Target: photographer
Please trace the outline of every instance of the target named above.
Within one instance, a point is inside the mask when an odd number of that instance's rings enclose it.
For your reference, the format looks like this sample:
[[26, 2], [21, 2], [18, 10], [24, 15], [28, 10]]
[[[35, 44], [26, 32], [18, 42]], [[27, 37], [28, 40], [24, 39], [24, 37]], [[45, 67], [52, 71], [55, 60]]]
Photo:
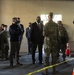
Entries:
[[[23, 24], [19, 23], [21, 22], [19, 16], [17, 19], [17, 24], [21, 30], [20, 41], [20, 47], [21, 49], [21, 45], [23, 38], [24, 32], [24, 28]], [[19, 54], [19, 56], [20, 56], [20, 55]]]

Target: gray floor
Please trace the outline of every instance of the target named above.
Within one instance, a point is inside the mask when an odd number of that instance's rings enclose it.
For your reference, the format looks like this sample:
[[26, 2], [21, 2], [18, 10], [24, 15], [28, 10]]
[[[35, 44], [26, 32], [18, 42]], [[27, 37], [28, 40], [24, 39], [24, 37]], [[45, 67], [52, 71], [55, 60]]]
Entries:
[[[5, 61], [7, 60], [0, 61], [0, 75], [26, 75], [31, 72], [38, 70], [44, 67], [43, 63], [42, 65], [38, 64], [38, 57], [38, 53], [36, 53], [36, 61], [37, 63], [34, 65], [32, 64], [31, 55], [27, 55], [27, 53], [23, 54], [25, 53], [21, 54], [20, 61], [20, 62], [24, 64], [21, 66], [15, 66], [15, 58], [14, 61], [14, 68], [9, 68], [9, 60]], [[57, 66], [57, 73], [55, 74], [54, 75], [72, 75], [72, 73], [74, 65], [74, 61], [73, 57], [66, 57], [66, 60], [73, 59], [71, 60], [66, 63], [60, 64], [62, 65]], [[39, 72], [31, 75], [44, 75], [44, 71]], [[49, 71], [49, 75], [53, 75], [52, 73], [52, 68], [50, 68]], [[62, 62], [62, 56], [61, 58], [62, 54], [60, 54], [59, 61]], [[51, 54], [50, 57], [50, 63], [52, 59], [51, 58]], [[44, 59], [44, 58], [43, 56], [43, 61]], [[44, 54], [42, 55], [44, 56]]]

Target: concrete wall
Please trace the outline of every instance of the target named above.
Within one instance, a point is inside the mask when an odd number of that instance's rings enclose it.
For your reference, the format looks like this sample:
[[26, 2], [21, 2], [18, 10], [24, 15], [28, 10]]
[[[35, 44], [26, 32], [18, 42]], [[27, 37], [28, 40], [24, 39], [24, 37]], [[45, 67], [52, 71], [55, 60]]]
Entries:
[[[74, 31], [74, 26], [72, 22], [73, 22], [74, 18], [74, 2], [72, 1], [56, 1], [42, 0], [0, 0], [1, 1], [0, 4], [0, 12], [1, 10], [0, 17], [0, 21], [1, 25], [3, 23], [9, 26], [10, 26], [12, 22], [12, 18], [15, 17], [19, 17], [21, 18], [21, 22], [24, 26], [25, 29], [27, 27], [29, 22], [33, 22], [35, 21], [37, 16], [41, 14], [47, 14], [51, 11], [55, 14], [62, 14], [63, 18], [63, 23], [64, 23], [67, 30], [69, 34], [70, 40], [71, 45], [72, 43], [72, 49], [70, 50], [73, 50], [74, 40], [74, 33], [73, 35]], [[24, 33], [24, 36], [22, 44], [21, 51], [22, 51], [26, 52], [27, 50], [27, 41]]]

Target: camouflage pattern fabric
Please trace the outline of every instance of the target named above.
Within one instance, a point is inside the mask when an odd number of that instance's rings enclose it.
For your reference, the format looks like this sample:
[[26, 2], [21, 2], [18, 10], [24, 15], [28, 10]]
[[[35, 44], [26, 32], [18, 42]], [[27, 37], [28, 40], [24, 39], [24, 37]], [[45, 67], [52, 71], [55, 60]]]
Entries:
[[[45, 56], [44, 65], [47, 66], [49, 65], [49, 60], [50, 52], [52, 57], [52, 62], [50, 63], [55, 64], [56, 64], [57, 58], [57, 48], [58, 44], [57, 46], [58, 42], [58, 26], [55, 22], [51, 21], [49, 21], [44, 27], [44, 46]], [[53, 68], [54, 70], [56, 69], [54, 68]]]

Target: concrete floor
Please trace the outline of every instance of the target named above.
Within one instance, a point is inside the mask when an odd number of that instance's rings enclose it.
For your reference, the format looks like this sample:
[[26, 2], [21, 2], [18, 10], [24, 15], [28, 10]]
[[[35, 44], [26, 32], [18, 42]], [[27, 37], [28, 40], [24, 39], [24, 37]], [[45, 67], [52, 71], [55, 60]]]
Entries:
[[[31, 72], [35, 71], [44, 67], [43, 63], [42, 65], [38, 64], [38, 53], [36, 53], [36, 64], [32, 64], [31, 55], [27, 55], [27, 53], [23, 54], [25, 53], [21, 54], [20, 61], [23, 65], [21, 66], [15, 66], [15, 58], [14, 61], [14, 68], [9, 68], [9, 63], [10, 65], [9, 60], [5, 61], [7, 60], [0, 61], [0, 75], [26, 75]], [[71, 60], [66, 63], [60, 64], [62, 65], [57, 66], [57, 73], [55, 74], [54, 75], [72, 75], [72, 73], [74, 66], [74, 59], [72, 60]], [[41, 72], [33, 74], [31, 75], [44, 75], [44, 71], [41, 71]], [[52, 73], [52, 68], [50, 68], [49, 71], [49, 75], [53, 75]], [[66, 61], [67, 60], [74, 58], [74, 57], [66, 57]], [[62, 62], [62, 58], [60, 53], [59, 61]], [[50, 57], [50, 63], [52, 59], [51, 58], [51, 54]], [[44, 58], [43, 56], [43, 61], [44, 59]], [[42, 55], [44, 56], [44, 54]]]

